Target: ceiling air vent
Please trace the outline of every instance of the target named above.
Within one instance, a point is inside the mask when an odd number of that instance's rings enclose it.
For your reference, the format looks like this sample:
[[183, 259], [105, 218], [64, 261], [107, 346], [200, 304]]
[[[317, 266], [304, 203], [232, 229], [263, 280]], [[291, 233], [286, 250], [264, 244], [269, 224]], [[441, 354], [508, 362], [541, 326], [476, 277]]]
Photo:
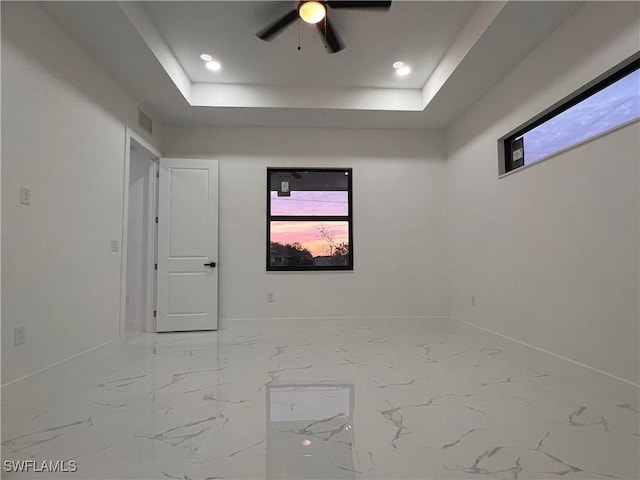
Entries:
[[150, 134], [152, 134], [152, 119], [139, 108], [138, 109], [138, 125], [141, 127]]

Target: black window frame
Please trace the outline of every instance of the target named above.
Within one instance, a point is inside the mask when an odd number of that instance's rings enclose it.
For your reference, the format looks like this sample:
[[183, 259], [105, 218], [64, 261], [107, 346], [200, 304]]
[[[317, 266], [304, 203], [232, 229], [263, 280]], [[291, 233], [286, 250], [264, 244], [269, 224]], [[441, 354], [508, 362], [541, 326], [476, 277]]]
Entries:
[[[520, 146], [524, 150], [523, 146], [516, 143], [525, 134], [592, 96], [640, 68], [640, 52], [636, 54], [592, 81], [514, 130], [499, 140], [499, 174], [504, 175], [526, 166], [523, 150], [521, 158], [514, 159], [513, 154]], [[584, 141], [596, 138], [607, 131], [590, 138]], [[549, 157], [545, 157], [530, 164], [531, 165]], [[567, 148], [581, 144], [581, 141]]]
[[[267, 186], [266, 190], [267, 198], [266, 206], [267, 210], [266, 220], [266, 270], [271, 272], [278, 271], [282, 272], [303, 271], [353, 271], [354, 267], [353, 228], [353, 169], [345, 167], [336, 168], [274, 167], [267, 167]], [[271, 223], [275, 221], [307, 221], [312, 222], [324, 221], [329, 222], [333, 221], [348, 222], [348, 237], [349, 247], [346, 265], [301, 265], [297, 266], [287, 265], [277, 266], [271, 265], [270, 247], [271, 243]], [[347, 216], [327, 215], [323, 216], [281, 215], [271, 215], [271, 172], [326, 172], [345, 173], [347, 177], [348, 207], [348, 212]]]

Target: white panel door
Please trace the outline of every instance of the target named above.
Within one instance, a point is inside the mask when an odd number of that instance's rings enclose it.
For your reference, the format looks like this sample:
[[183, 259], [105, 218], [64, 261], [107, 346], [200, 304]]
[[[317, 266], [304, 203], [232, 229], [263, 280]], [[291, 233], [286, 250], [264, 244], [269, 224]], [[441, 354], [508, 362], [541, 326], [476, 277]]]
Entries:
[[218, 166], [216, 160], [192, 159], [164, 159], [160, 160], [159, 179], [157, 305], [156, 332], [176, 331], [217, 330], [218, 285], [217, 264], [218, 242]]

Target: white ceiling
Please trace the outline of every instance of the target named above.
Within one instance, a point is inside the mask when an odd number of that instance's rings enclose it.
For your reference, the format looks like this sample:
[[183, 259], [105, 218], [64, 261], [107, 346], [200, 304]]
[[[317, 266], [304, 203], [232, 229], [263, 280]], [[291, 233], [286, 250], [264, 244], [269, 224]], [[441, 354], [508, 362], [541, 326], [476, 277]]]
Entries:
[[[328, 54], [316, 27], [299, 20], [269, 42], [258, 39], [255, 33], [296, 7], [296, 1], [264, 2], [189, 2], [187, 9], [184, 2], [146, 2], [143, 6], [191, 80], [195, 82], [352, 87], [401, 88], [420, 88], [449, 48], [477, 6], [477, 2], [432, 2], [427, 6], [422, 2], [399, 2], [387, 11], [357, 10], [329, 10], [329, 18], [347, 47], [336, 54]], [[208, 71], [198, 56], [206, 51], [223, 63], [224, 68], [218, 72]], [[391, 63], [400, 59], [414, 66], [412, 75], [405, 77], [396, 76]], [[297, 51], [299, 32], [301, 49]]]
[[[329, 10], [330, 19], [347, 48], [335, 54], [328, 54], [316, 29], [299, 20], [268, 43], [257, 38], [256, 33], [296, 6], [294, 1], [112, 2], [42, 2], [45, 9], [95, 58], [120, 80], [156, 119], [169, 124], [247, 125], [367, 128], [444, 128], [474, 103], [579, 6], [581, 2], [517, 2], [394, 1], [388, 12], [360, 10]], [[218, 73], [207, 70], [198, 55], [209, 52], [224, 65]], [[413, 67], [412, 75], [403, 78], [396, 76], [391, 65], [401, 59]]]

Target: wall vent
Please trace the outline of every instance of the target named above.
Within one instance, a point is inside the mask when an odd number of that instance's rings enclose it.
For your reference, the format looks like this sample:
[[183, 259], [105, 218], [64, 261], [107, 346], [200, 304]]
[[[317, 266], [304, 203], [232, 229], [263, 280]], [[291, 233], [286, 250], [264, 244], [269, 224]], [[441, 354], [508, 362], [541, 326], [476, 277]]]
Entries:
[[152, 119], [139, 108], [138, 109], [138, 125], [141, 127], [150, 134], [152, 134]]

